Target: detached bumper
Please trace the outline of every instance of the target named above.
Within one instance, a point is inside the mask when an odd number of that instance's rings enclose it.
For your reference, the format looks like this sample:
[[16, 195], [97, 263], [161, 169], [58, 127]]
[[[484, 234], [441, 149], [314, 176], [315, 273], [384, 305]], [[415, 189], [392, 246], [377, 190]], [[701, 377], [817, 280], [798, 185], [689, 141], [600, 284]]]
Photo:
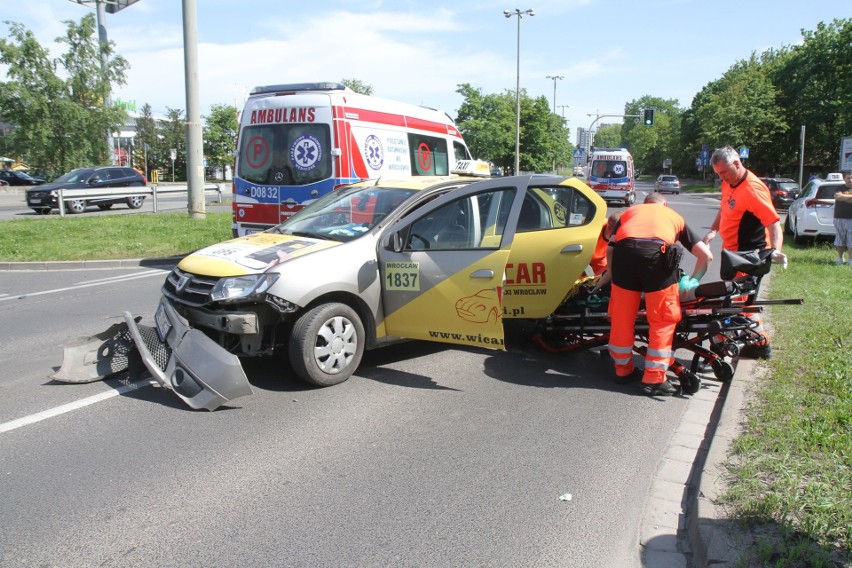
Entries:
[[124, 318], [131, 337], [146, 368], [157, 382], [172, 389], [190, 408], [213, 410], [235, 398], [252, 394], [252, 390], [238, 357], [228, 352], [202, 332], [193, 328], [178, 314], [167, 300], [162, 298], [155, 314], [156, 327], [140, 326], [130, 313], [124, 312]]

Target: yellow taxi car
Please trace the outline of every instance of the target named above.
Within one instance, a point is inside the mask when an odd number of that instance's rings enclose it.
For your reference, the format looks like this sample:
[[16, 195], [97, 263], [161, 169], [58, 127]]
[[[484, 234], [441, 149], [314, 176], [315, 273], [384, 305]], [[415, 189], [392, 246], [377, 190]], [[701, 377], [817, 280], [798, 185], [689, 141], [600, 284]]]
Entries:
[[357, 368], [365, 351], [399, 339], [415, 339], [505, 350], [503, 321], [513, 318], [537, 319], [551, 315], [589, 263], [606, 214], [606, 203], [578, 178], [530, 175], [482, 180], [456, 176], [364, 181], [328, 194], [273, 229], [209, 246], [184, 258], [167, 278], [155, 316], [155, 328], [145, 328], [126, 312], [125, 321], [147, 368], [160, 383], [171, 388], [192, 407], [212, 409], [231, 399], [252, 392], [237, 357], [265, 356], [286, 348], [294, 373], [310, 383], [325, 386], [344, 382]]

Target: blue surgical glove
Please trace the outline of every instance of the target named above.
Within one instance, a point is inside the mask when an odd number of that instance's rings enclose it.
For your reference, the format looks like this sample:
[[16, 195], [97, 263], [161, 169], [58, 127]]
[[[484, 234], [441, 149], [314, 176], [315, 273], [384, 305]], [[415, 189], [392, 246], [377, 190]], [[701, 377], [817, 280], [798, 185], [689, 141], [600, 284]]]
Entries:
[[686, 290], [686, 291], [695, 289], [699, 284], [698, 280], [689, 276], [684, 274], [681, 278], [678, 284], [680, 290]]

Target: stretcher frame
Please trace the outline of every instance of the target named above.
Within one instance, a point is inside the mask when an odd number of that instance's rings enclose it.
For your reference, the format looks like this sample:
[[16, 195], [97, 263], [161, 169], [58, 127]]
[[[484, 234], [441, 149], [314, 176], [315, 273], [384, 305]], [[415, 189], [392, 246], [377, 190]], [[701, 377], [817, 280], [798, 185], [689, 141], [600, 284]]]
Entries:
[[[685, 350], [693, 353], [689, 368], [675, 358], [669, 369], [679, 380], [683, 391], [689, 394], [697, 392], [700, 387], [699, 371], [709, 366], [717, 380], [726, 383], [732, 381], [738, 359], [746, 347], [764, 345], [767, 339], [756, 320], [748, 317], [762, 312], [765, 306], [803, 304], [803, 299], [762, 300], [758, 298], [762, 278], [769, 270], [771, 251], [753, 265], [735, 261], [735, 269], [731, 267], [730, 253], [723, 255], [722, 275], [734, 276], [729, 279], [700, 285], [691, 293], [681, 294], [682, 317], [676, 328], [672, 346], [674, 351]], [[560, 353], [605, 348], [609, 341], [610, 323], [607, 311], [608, 294], [592, 294], [591, 289], [597, 279], [593, 278], [578, 284], [577, 293], [569, 298], [550, 316], [540, 321], [533, 335], [533, 340], [547, 351]], [[643, 301], [640, 307], [635, 326], [634, 352], [644, 356], [648, 342], [649, 325]]]

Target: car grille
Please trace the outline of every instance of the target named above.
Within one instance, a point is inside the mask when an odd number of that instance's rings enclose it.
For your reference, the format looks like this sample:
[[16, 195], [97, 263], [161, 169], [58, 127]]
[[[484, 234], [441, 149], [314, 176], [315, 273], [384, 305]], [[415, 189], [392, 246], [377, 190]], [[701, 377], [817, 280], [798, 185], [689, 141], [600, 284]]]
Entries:
[[211, 302], [210, 295], [213, 288], [219, 279], [212, 277], [206, 277], [197, 275], [175, 268], [169, 275], [163, 285], [162, 290], [163, 294], [175, 301], [185, 305], [196, 307], [203, 306]]
[[137, 325], [140, 335], [155, 363], [162, 371], [165, 371], [172, 352], [171, 348], [165, 343], [160, 340], [155, 328], [143, 325]]

